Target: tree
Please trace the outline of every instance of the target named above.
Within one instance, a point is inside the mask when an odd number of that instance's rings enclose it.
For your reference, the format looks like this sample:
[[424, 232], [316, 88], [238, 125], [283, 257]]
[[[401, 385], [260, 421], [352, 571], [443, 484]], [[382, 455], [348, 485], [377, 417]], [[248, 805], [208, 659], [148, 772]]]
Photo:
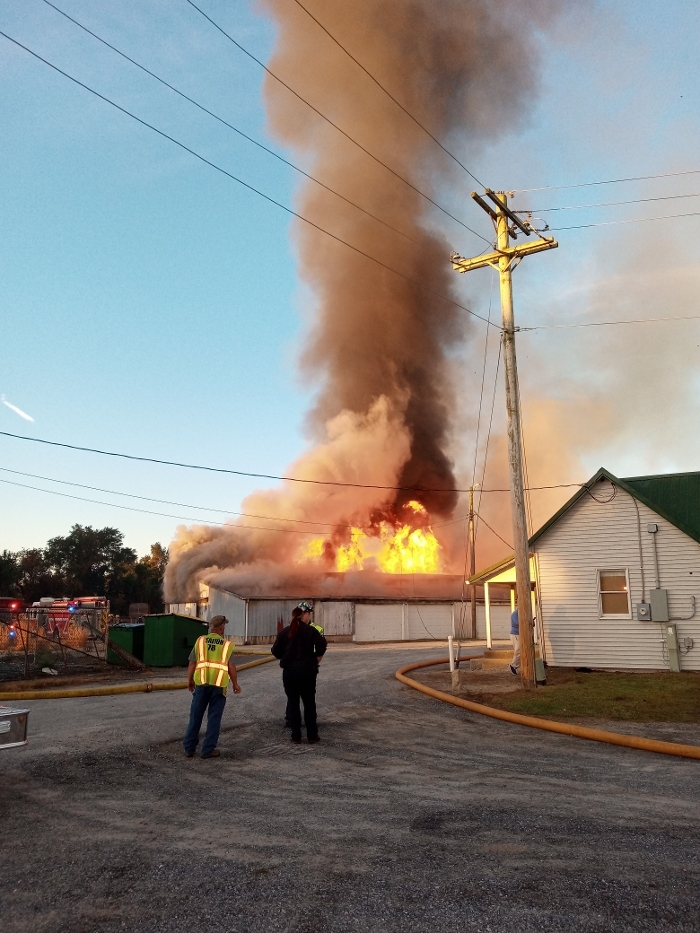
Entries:
[[19, 575], [17, 585], [20, 596], [29, 604], [45, 596], [55, 596], [59, 597], [63, 595], [61, 581], [55, 577], [45, 559], [43, 550], [38, 548], [19, 551], [15, 556], [18, 562]]
[[19, 591], [18, 586], [20, 574], [19, 561], [17, 555], [10, 551], [5, 549], [0, 554], [0, 595], [13, 596], [19, 596]]
[[30, 603], [46, 596], [63, 597], [100, 596], [108, 598], [115, 614], [126, 614], [131, 603], [148, 603], [151, 611], [163, 611], [162, 583], [169, 552], [158, 542], [151, 546], [150, 553], [139, 560], [135, 550], [124, 546], [122, 533], [115, 528], [96, 529], [75, 524], [67, 536], [58, 536], [50, 539], [44, 549], [30, 549], [14, 552], [6, 550], [0, 553], [0, 595], [19, 596]]
[[123, 547], [123, 535], [118, 529], [109, 527], [99, 529], [75, 524], [68, 536], [51, 538], [44, 549], [44, 557], [53, 574], [62, 581], [65, 592], [73, 596], [98, 595], [109, 595], [110, 588], [136, 563], [137, 555], [134, 549]]

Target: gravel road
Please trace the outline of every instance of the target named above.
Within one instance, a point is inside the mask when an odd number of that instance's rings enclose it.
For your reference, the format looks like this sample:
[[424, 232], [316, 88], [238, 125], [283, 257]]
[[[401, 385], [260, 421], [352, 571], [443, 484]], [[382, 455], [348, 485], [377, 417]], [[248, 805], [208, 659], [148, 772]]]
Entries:
[[292, 746], [282, 724], [284, 705], [279, 667], [272, 664], [241, 672], [241, 697], [229, 696], [218, 760], [185, 759], [180, 742], [188, 714], [189, 694], [181, 692], [30, 702], [30, 746], [0, 752], [0, 927], [4, 933], [185, 933], [277, 933], [424, 933], [582, 931], [697, 931], [700, 927], [700, 763], [559, 737], [487, 719], [429, 699], [397, 683], [392, 674], [400, 666], [436, 652], [331, 646], [319, 676], [320, 745]]

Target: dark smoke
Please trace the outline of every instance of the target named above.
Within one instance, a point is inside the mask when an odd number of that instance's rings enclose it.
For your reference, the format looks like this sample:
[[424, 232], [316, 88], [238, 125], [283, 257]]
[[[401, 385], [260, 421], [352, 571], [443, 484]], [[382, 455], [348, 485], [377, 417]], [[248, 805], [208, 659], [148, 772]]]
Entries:
[[[424, 487], [438, 492], [396, 494], [356, 490], [290, 486], [249, 497], [244, 508], [264, 514], [366, 527], [377, 514], [398, 515], [405, 500], [418, 498], [433, 516], [450, 515], [456, 503], [454, 466], [449, 455], [456, 400], [450, 376], [451, 357], [471, 332], [466, 313], [435, 295], [451, 296], [458, 280], [447, 259], [454, 245], [476, 253], [486, 245], [441, 214], [421, 196], [367, 156], [268, 76], [263, 87], [271, 132], [320, 180], [405, 234], [396, 234], [308, 180], [299, 189], [296, 206], [301, 214], [385, 264], [421, 283], [420, 288], [297, 220], [292, 227], [301, 277], [313, 294], [312, 323], [300, 364], [305, 380], [319, 389], [307, 424], [316, 446], [290, 470], [293, 475], [353, 482]], [[521, 120], [536, 86], [536, 30], [552, 18], [559, 0], [524, 3], [520, 0], [306, 0], [311, 11], [421, 123], [469, 165], [476, 162], [482, 145]], [[328, 38], [294, 0], [259, 0], [261, 9], [273, 16], [279, 30], [270, 68], [386, 164], [459, 217], [467, 214], [468, 191], [477, 185]], [[224, 575], [231, 586], [237, 573], [261, 578], [300, 559], [299, 536], [247, 531], [237, 524], [223, 528], [178, 529], [166, 578], [166, 598], [173, 601], [193, 596], [199, 580]], [[488, 165], [474, 173], [488, 181]]]
[[[468, 325], [465, 313], [428, 293], [450, 296], [456, 277], [446, 259], [455, 240], [483, 246], [293, 98], [273, 78], [266, 77], [264, 89], [272, 134], [309, 160], [318, 178], [411, 237], [410, 241], [390, 231], [308, 182], [301, 190], [297, 202], [302, 214], [423, 284], [425, 292], [298, 222], [294, 229], [302, 276], [318, 297], [317, 315], [302, 362], [305, 374], [320, 383], [318, 402], [308, 418], [312, 429], [321, 430], [328, 419], [344, 409], [363, 413], [381, 395], [402, 406], [411, 441], [411, 455], [399, 476], [399, 484], [447, 490], [456, 486], [453, 466], [447, 454], [455, 397], [447, 377], [446, 356], [463, 338]], [[423, 125], [466, 163], [474, 160], [479, 144], [520, 117], [534, 84], [533, 13], [526, 6], [551, 9], [551, 5], [453, 0], [357, 0], [353, 3], [308, 1], [309, 9]], [[319, 28], [293, 0], [261, 0], [279, 24], [278, 42], [270, 67], [367, 148], [416, 186], [459, 216], [466, 214], [465, 203], [453, 205], [444, 191], [459, 169]], [[447, 493], [420, 496], [431, 514], [449, 514], [457, 496]], [[436, 222], [453, 240], [435, 231]]]

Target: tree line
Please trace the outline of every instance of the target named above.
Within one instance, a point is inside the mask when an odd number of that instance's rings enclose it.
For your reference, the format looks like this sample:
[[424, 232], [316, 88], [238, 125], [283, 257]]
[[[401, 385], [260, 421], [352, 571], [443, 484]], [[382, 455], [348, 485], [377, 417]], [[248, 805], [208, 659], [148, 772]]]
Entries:
[[148, 555], [139, 558], [135, 550], [125, 546], [123, 533], [116, 528], [106, 527], [101, 529], [75, 524], [68, 535], [51, 538], [44, 547], [0, 552], [0, 596], [15, 596], [31, 604], [43, 597], [103, 596], [109, 599], [113, 614], [127, 615], [130, 603], [148, 603], [151, 613], [163, 611], [162, 583], [169, 552], [159, 543], [152, 544]]

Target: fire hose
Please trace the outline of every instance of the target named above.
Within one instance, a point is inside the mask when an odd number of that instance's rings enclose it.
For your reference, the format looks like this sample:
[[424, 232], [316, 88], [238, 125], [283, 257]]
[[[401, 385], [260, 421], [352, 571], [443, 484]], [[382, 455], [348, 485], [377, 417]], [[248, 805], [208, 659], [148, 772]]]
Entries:
[[[641, 750], [687, 758], [700, 759], [700, 747], [622, 734], [514, 713], [466, 700], [430, 687], [406, 676], [407, 672], [430, 666], [449, 663], [449, 658], [430, 660], [408, 665], [396, 671], [395, 676], [400, 682], [428, 696], [467, 710], [508, 722], [579, 738]], [[462, 656], [462, 660], [468, 660], [476, 655]]]
[[[85, 687], [58, 689], [44, 689], [29, 691], [8, 691], [0, 692], [0, 700], [21, 700], [54, 699], [118, 695], [132, 693], [148, 693], [156, 691], [186, 689], [188, 685], [186, 681], [155, 683], [151, 682], [145, 683], [98, 687]], [[237, 672], [274, 661], [275, 657], [271, 656], [237, 665]]]

